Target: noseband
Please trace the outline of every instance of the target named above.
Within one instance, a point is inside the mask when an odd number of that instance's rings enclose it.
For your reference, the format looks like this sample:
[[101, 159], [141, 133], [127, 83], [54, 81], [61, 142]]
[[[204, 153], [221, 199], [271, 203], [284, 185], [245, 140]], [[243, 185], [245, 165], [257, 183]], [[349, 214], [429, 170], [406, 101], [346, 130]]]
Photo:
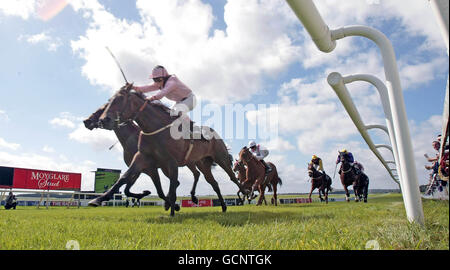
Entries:
[[121, 119], [122, 113], [127, 105], [128, 101], [128, 92], [126, 96], [125, 94], [125, 102], [124, 102], [121, 110], [117, 112], [116, 111], [117, 116], [115, 120], [115, 121], [119, 127], [122, 126], [131, 121], [132, 122], [136, 120], [140, 113], [144, 110], [147, 105], [149, 101], [148, 99], [145, 99], [145, 101], [141, 106], [138, 111], [135, 112], [134, 116], [124, 121], [121, 121]]

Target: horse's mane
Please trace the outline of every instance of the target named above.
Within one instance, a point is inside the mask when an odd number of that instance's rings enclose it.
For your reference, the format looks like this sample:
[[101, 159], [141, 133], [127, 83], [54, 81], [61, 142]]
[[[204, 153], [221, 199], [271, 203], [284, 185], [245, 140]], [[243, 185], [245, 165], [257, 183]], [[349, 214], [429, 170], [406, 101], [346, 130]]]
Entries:
[[[164, 112], [170, 115], [170, 108], [166, 106], [166, 105], [159, 101], [152, 101], [154, 102], [149, 102], [148, 104], [163, 111]], [[143, 93], [135, 91], [132, 92], [132, 94], [134, 94], [141, 99], [145, 101], [147, 98]]]

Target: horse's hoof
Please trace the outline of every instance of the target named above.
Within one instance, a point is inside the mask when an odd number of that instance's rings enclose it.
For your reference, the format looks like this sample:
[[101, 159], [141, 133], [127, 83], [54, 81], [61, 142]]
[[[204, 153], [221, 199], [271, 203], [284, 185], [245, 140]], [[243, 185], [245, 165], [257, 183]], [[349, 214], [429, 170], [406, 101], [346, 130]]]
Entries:
[[226, 212], [227, 208], [227, 206], [225, 205], [223, 206], [222, 207], [222, 212]]
[[165, 211], [166, 211], [170, 209], [170, 206], [166, 201], [164, 205]]
[[174, 208], [176, 212], [177, 210], [177, 212], [180, 211], [180, 206], [177, 204], [176, 203]]
[[194, 204], [198, 204], [198, 198], [196, 196], [192, 196], [191, 199], [192, 200]]
[[144, 197], [147, 196], [151, 194], [151, 191], [146, 190], [144, 191], [143, 192]]
[[88, 206], [96, 207], [100, 206], [100, 203], [96, 200], [98, 199], [94, 199], [88, 202]]

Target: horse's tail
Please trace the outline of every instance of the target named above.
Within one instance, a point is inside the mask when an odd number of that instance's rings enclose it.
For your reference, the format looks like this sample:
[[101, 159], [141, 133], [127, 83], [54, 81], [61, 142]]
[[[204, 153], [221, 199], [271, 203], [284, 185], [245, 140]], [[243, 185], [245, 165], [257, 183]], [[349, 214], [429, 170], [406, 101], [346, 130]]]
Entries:
[[278, 183], [281, 187], [282, 183], [282, 180], [279, 176], [278, 178]]
[[332, 192], [333, 190], [332, 186], [331, 188], [332, 182], [332, 180], [330, 176], [326, 175], [327, 181], [327, 186], [329, 190], [329, 192]]

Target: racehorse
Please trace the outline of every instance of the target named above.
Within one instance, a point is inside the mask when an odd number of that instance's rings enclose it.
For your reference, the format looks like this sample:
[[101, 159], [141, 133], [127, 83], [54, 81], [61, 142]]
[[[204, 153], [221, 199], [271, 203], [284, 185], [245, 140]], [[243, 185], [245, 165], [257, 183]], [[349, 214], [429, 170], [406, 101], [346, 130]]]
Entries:
[[[349, 202], [350, 198], [349, 192], [347, 187], [352, 184], [355, 195], [355, 202], [358, 202], [361, 197], [360, 193], [365, 190], [365, 202], [367, 202], [368, 178], [363, 172], [356, 174], [351, 164], [344, 158], [344, 152], [339, 152], [340, 157], [340, 161], [342, 162], [340, 170], [340, 179], [345, 191], [346, 197], [346, 201]], [[362, 176], [365, 178], [360, 183], [360, 177]]]
[[323, 201], [322, 197], [322, 193], [325, 197], [325, 200], [327, 204], [328, 202], [328, 192], [332, 190], [331, 186], [332, 182], [332, 179], [327, 174], [319, 172], [314, 166], [313, 163], [309, 163], [308, 166], [308, 174], [311, 179], [311, 190], [309, 194], [309, 198], [311, 199], [312, 192], [317, 188], [319, 191], [319, 197], [321, 201]]
[[[132, 121], [128, 121], [120, 125], [116, 125], [113, 129], [122, 146], [124, 153], [123, 152], [124, 161], [128, 167], [131, 163], [132, 159], [138, 150], [138, 140], [141, 129]], [[165, 201], [165, 206], [167, 211], [169, 203], [163, 192], [161, 185], [159, 174], [157, 168], [150, 168], [143, 171], [146, 174], [151, 178], [155, 186], [158, 196]], [[99, 128], [99, 118], [106, 108], [108, 104], [105, 104], [83, 121], [85, 127], [92, 131], [95, 128]], [[198, 205], [198, 199], [195, 195], [196, 186], [199, 179], [200, 173], [194, 165], [187, 165], [193, 174], [194, 178], [194, 183], [191, 192], [191, 198], [194, 203]], [[140, 199], [150, 194], [150, 191], [145, 191], [141, 194], [130, 193], [130, 189], [134, 182], [132, 183], [126, 183], [126, 187], [124, 191], [126, 196]]]
[[246, 179], [242, 185], [246, 191], [249, 186], [251, 186], [251, 192], [248, 194], [253, 194], [256, 188], [259, 192], [259, 199], [256, 205], [261, 205], [263, 199], [267, 205], [264, 194], [266, 186], [268, 188], [270, 193], [273, 190], [274, 194], [271, 202], [277, 206], [277, 184], [282, 185], [281, 177], [279, 179], [278, 173], [276, 167], [273, 163], [269, 162], [266, 164], [271, 167], [272, 171], [266, 176], [265, 169], [264, 165], [251, 153], [247, 147], [243, 147], [239, 154], [239, 160], [243, 162], [247, 167], [246, 175]]
[[[236, 160], [235, 164], [234, 162], [233, 171], [238, 173], [237, 177], [239, 180], [239, 182], [243, 185], [247, 178], [246, 177], [246, 170], [245, 166], [242, 161], [238, 160]], [[242, 199], [240, 195], [241, 193], [240, 189], [237, 193], [237, 195], [239, 199], [242, 204], [244, 203], [244, 200], [246, 197], [250, 205], [252, 199], [253, 200], [256, 196], [257, 195], [252, 194], [244, 195]]]
[[[361, 171], [360, 176], [356, 181], [356, 183], [353, 187], [355, 192], [356, 201], [360, 201], [363, 200], [367, 204], [368, 194], [369, 179], [368, 177], [365, 173]], [[355, 190], [356, 188], [356, 192]]]
[[169, 190], [167, 195], [170, 207], [170, 216], [174, 216], [175, 212], [176, 190], [179, 185], [178, 176], [178, 166], [195, 165], [203, 174], [207, 182], [211, 184], [219, 199], [224, 213], [227, 208], [222, 196], [218, 185], [211, 172], [211, 166], [213, 161], [223, 168], [233, 182], [246, 194], [247, 190], [243, 190], [232, 170], [232, 162], [229, 157], [228, 149], [217, 133], [211, 129], [211, 138], [207, 140], [198, 140], [172, 137], [172, 131], [179, 129], [165, 106], [148, 100], [144, 95], [131, 90], [132, 84], [123, 87], [111, 98], [107, 107], [99, 118], [101, 127], [111, 131], [115, 126], [127, 121], [135, 121], [141, 129], [138, 142], [138, 151], [134, 156], [128, 169], [110, 189], [99, 197], [88, 203], [92, 205], [100, 205], [102, 201], [109, 200], [113, 194], [117, 192], [122, 185], [130, 182], [134, 182], [145, 169], [152, 168], [161, 168], [163, 173], [169, 178], [170, 182]]

